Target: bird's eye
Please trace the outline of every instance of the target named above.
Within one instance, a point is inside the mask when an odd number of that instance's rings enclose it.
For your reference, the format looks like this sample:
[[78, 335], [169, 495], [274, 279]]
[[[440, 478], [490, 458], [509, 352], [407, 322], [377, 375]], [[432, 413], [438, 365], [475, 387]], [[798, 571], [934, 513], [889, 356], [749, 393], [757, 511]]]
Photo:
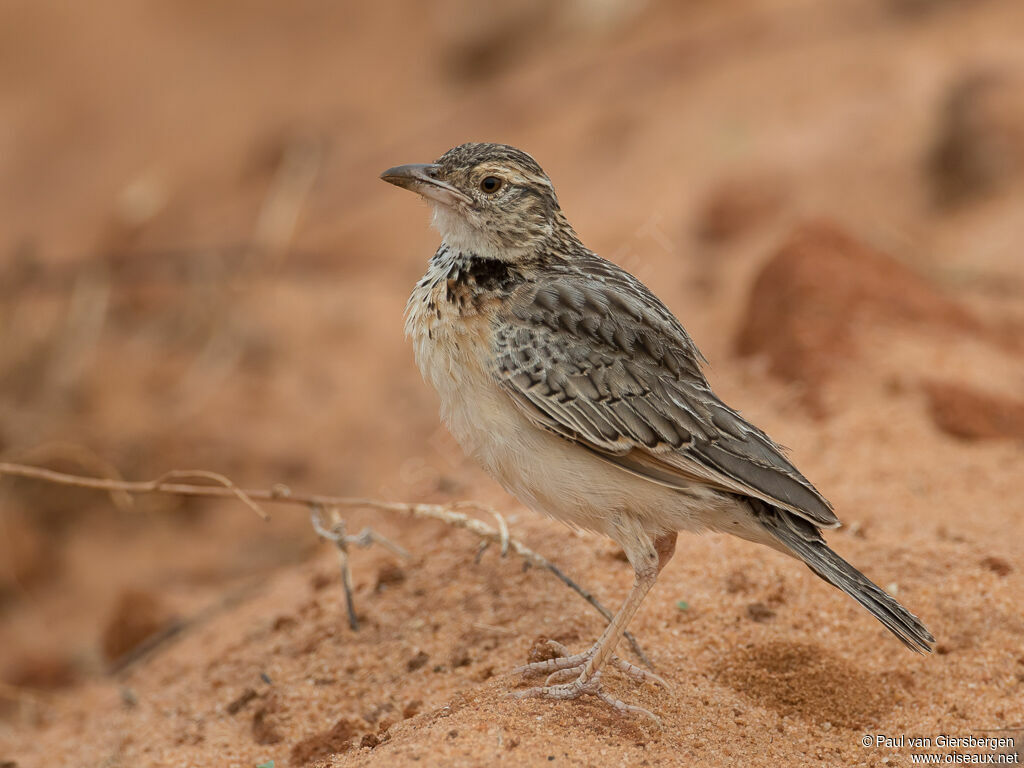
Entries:
[[492, 194], [498, 191], [502, 185], [502, 181], [500, 178], [493, 176], [488, 176], [483, 178], [480, 184], [481, 190], [488, 194]]

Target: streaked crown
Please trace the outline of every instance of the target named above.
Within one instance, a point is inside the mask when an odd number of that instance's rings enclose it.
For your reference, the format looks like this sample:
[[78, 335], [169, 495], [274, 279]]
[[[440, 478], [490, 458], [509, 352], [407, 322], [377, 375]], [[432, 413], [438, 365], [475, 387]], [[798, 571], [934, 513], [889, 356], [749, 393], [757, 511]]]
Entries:
[[579, 243], [562, 212], [552, 184], [540, 165], [528, 154], [509, 145], [490, 143], [466, 143], [448, 150], [434, 164], [396, 167], [381, 175], [385, 180], [418, 192], [434, 205], [434, 223], [450, 247], [489, 258], [514, 260], [545, 246], [550, 241]]

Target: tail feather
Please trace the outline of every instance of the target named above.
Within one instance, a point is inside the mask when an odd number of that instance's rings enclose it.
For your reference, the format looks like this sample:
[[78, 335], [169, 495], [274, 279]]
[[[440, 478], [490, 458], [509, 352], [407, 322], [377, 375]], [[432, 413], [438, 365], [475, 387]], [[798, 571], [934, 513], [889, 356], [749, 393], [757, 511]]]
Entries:
[[828, 547], [817, 528], [805, 520], [789, 513], [758, 502], [753, 505], [757, 518], [773, 537], [792, 553], [801, 559], [816, 575], [845, 592], [869, 611], [909, 649], [918, 653], [931, 652], [935, 639], [918, 618]]

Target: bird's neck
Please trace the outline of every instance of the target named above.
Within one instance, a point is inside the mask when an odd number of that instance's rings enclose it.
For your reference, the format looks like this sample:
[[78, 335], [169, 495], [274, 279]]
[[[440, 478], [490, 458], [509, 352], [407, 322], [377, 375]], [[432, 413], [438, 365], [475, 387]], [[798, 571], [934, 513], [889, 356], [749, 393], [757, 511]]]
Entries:
[[586, 249], [562, 212], [557, 212], [550, 230], [542, 235], [520, 239], [503, 233], [475, 227], [463, 217], [452, 213], [443, 206], [435, 206], [433, 222], [435, 228], [441, 233], [444, 245], [450, 253], [513, 264], [532, 261], [546, 253], [554, 257], [567, 256], [572, 252]]
[[453, 251], [443, 244], [435, 254], [433, 268], [446, 282], [449, 294], [461, 287], [470, 287], [474, 295], [484, 292], [506, 292], [524, 280], [524, 268], [527, 268], [528, 261], [516, 263], [506, 260], [489, 258], [473, 252]]
[[433, 224], [442, 236], [444, 245], [451, 254], [474, 254], [486, 259], [514, 259], [518, 256], [517, 249], [505, 247], [503, 243], [485, 230], [475, 227], [463, 216], [442, 205], [434, 205]]

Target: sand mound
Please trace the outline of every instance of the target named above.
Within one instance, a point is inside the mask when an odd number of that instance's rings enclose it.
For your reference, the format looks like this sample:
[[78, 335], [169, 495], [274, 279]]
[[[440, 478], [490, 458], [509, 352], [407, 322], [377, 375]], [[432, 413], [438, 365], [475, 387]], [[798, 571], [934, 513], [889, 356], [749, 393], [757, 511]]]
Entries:
[[934, 381], [925, 385], [930, 407], [930, 413], [936, 425], [945, 432], [959, 438], [970, 439], [1012, 438], [1024, 439], [1024, 401], [1007, 398], [958, 384]]
[[863, 352], [858, 343], [858, 329], [869, 324], [911, 324], [960, 332], [976, 332], [982, 327], [970, 313], [909, 268], [850, 235], [830, 221], [817, 221], [797, 228], [760, 272], [752, 287], [735, 346], [740, 355], [763, 355], [768, 359], [770, 373], [805, 387], [806, 403], [818, 412], [821, 408], [819, 390], [828, 378]]

